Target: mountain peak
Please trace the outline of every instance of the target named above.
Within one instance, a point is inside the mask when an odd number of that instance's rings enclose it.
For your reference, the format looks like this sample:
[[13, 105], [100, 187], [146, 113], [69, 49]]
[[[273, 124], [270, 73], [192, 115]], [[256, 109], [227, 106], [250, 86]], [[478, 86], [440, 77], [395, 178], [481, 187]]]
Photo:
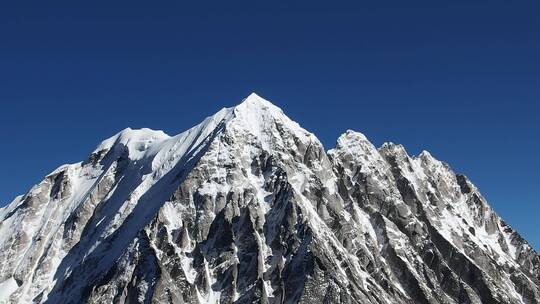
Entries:
[[247, 97], [243, 99], [243, 102], [252, 103], [252, 104], [257, 103], [270, 103], [271, 105], [271, 102], [265, 99], [256, 93], [255, 92], [251, 92]]
[[244, 100], [245, 101], [250, 100], [255, 101], [260, 100], [258, 101], [262, 100], [268, 102], [268, 101], [263, 98], [255, 92], [251, 92]]
[[333, 299], [337, 302], [400, 304], [419, 303], [540, 303], [540, 258], [521, 236], [498, 217], [471, 182], [424, 152], [418, 157], [408, 156], [403, 146], [387, 143], [378, 150], [363, 134], [349, 130], [340, 136], [334, 149], [326, 152], [316, 137], [299, 126], [268, 100], [252, 92], [237, 106], [223, 109], [182, 133], [171, 137], [160, 131], [124, 129], [97, 147], [108, 152], [93, 154], [85, 161], [56, 170], [28, 192], [0, 210], [0, 303], [83, 303], [125, 301], [143, 303], [284, 303], [300, 303]]
[[302, 129], [298, 124], [285, 115], [281, 108], [278, 107], [269, 101], [261, 97], [255, 93], [251, 93], [240, 104], [233, 108], [233, 112], [235, 117], [234, 121], [239, 123], [247, 129], [251, 131], [254, 135], [263, 140], [263, 139], [273, 126], [276, 123], [283, 125], [299, 135], [305, 136], [309, 134], [306, 130]]
[[283, 115], [283, 111], [278, 107], [271, 102], [265, 99], [257, 94], [253, 92], [242, 100], [240, 104], [234, 107], [236, 113], [242, 112], [245, 113], [251, 113], [251, 115], [259, 115], [265, 112]]
[[111, 148], [116, 145], [120, 144], [125, 146], [135, 151], [142, 151], [148, 145], [156, 142], [160, 142], [171, 137], [164, 132], [160, 130], [154, 130], [147, 128], [137, 129], [133, 129], [128, 127], [122, 130], [116, 134], [100, 143], [94, 152], [98, 152], [98, 151]]

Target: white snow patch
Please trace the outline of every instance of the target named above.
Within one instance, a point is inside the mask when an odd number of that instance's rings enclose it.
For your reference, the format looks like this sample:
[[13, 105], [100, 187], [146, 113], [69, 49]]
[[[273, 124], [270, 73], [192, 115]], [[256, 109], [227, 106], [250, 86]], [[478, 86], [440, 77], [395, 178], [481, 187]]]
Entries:
[[9, 298], [19, 287], [17, 283], [13, 277], [11, 277], [6, 280], [0, 283], [0, 303], [8, 303]]

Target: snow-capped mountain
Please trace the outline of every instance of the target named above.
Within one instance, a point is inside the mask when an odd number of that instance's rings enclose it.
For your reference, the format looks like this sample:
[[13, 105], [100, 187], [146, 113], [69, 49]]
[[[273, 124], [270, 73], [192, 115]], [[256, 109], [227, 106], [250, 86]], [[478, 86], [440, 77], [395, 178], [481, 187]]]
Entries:
[[524, 239], [497, 215], [471, 182], [425, 152], [416, 157], [409, 156], [401, 145], [388, 143], [377, 149], [360, 133], [349, 131], [340, 136], [334, 149], [326, 151], [316, 137], [288, 118], [280, 109], [254, 93], [236, 107], [223, 109], [186, 132], [171, 137], [160, 131], [126, 129], [101, 143], [84, 162], [61, 166], [28, 192], [0, 210], [0, 302], [11, 303], [314, 303], [540, 303], [540, 258]]

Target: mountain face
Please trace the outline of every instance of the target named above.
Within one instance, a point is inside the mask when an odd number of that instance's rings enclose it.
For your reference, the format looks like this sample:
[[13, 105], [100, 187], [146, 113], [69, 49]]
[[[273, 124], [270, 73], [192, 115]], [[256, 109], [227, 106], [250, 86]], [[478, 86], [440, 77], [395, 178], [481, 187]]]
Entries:
[[524, 239], [497, 215], [471, 182], [425, 152], [416, 157], [409, 156], [401, 145], [388, 143], [377, 149], [360, 133], [349, 131], [340, 136], [334, 149], [326, 151], [316, 137], [285, 116], [281, 110], [253, 93], [236, 107], [222, 110], [184, 133], [171, 137], [160, 131], [127, 129], [104, 141], [81, 163], [61, 166], [28, 192], [0, 210], [0, 302], [11, 303], [315, 303], [540, 303], [540, 258]]

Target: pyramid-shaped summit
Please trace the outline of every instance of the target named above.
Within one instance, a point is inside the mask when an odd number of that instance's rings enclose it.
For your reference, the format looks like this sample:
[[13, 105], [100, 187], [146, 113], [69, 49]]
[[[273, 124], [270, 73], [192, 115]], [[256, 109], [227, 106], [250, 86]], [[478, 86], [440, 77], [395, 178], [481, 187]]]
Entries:
[[411, 158], [401, 145], [386, 144], [378, 150], [360, 133], [349, 131], [339, 137], [335, 148], [327, 152], [315, 136], [302, 128], [270, 102], [253, 93], [236, 107], [223, 109], [181, 134], [170, 136], [160, 131], [126, 129], [99, 144], [86, 160], [76, 164], [61, 166], [28, 192], [0, 210], [0, 303], [309, 303], [316, 301], [331, 303], [537, 303], [540, 299], [540, 261], [538, 255], [519, 234], [501, 220], [470, 181], [427, 153]]
[[209, 134], [218, 132], [226, 127], [240, 129], [258, 137], [259, 141], [272, 140], [263, 136], [274, 130], [272, 124], [278, 124], [302, 134], [309, 135], [309, 133], [303, 129], [295, 122], [286, 116], [281, 109], [276, 106], [255, 93], [251, 93], [236, 106], [229, 108], [224, 108], [213, 115], [206, 118], [201, 123], [186, 131], [173, 137], [169, 136], [162, 131], [157, 131], [146, 128], [135, 130], [128, 128], [105, 140], [95, 149], [94, 153], [110, 149], [114, 146], [120, 146], [120, 149], [129, 149], [130, 159], [139, 156], [145, 151], [157, 152], [167, 148], [173, 143], [177, 146], [198, 146], [199, 142], [193, 143], [190, 139], [206, 140]]

